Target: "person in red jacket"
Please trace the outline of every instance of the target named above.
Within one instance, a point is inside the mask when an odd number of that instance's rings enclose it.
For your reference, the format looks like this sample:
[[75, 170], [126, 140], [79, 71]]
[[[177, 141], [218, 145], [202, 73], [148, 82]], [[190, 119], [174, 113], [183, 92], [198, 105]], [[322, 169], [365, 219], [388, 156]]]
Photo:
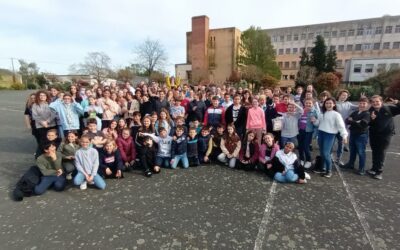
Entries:
[[117, 138], [117, 145], [121, 155], [121, 157], [125, 167], [125, 170], [129, 170], [130, 167], [133, 167], [136, 157], [136, 151], [132, 136], [130, 134], [130, 129], [125, 127], [122, 131], [122, 136]]

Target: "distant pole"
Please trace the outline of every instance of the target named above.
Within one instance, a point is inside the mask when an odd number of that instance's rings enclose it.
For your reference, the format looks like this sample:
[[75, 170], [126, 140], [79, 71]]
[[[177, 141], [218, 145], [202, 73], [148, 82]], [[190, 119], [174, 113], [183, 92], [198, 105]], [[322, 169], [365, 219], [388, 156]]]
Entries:
[[11, 58], [13, 73], [13, 83], [15, 84], [16, 83], [16, 79], [14, 66], [13, 59], [15, 58]]

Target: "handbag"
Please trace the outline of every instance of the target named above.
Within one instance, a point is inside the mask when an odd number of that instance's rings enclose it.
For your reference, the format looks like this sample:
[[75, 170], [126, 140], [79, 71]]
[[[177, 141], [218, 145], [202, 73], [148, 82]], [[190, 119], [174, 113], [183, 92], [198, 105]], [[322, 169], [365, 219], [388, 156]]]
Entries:
[[273, 119], [272, 118], [273, 131], [281, 131], [282, 129], [283, 124], [282, 123], [282, 117], [277, 117]]

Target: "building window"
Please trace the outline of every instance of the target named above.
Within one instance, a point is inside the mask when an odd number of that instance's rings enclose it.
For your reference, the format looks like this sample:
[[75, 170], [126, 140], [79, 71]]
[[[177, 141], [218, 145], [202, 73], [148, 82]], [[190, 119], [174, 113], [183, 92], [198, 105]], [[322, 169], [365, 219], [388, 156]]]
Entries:
[[298, 52], [298, 48], [293, 48], [292, 52], [293, 54], [297, 54]]
[[373, 68], [374, 64], [366, 64], [365, 69], [365, 71], [363, 72], [368, 73], [372, 73], [373, 72]]
[[344, 50], [344, 45], [339, 45], [338, 47], [338, 51], [341, 52], [345, 51]]
[[282, 75], [282, 80], [288, 80], [288, 75]]
[[293, 39], [294, 41], [298, 41], [299, 39], [299, 35], [298, 34], [294, 34]]
[[283, 66], [283, 62], [278, 62], [278, 65], [281, 69]]
[[395, 28], [395, 33], [400, 33], [400, 25], [396, 25]]
[[380, 73], [386, 71], [386, 64], [384, 63], [382, 64], [378, 64], [377, 67], [377, 72]]
[[345, 37], [346, 35], [346, 30], [340, 30], [339, 36], [341, 37]]
[[306, 39], [306, 35], [307, 34], [303, 33], [301, 35], [301, 40], [305, 40]]
[[314, 33], [308, 33], [308, 39], [313, 39], [314, 37]]
[[278, 41], [278, 37], [277, 36], [273, 36], [272, 39], [273, 42], [277, 42]]
[[360, 51], [361, 49], [361, 44], [356, 44], [355, 47], [355, 51]]
[[358, 30], [357, 28], [357, 36], [362, 36], [364, 33], [364, 29], [363, 28], [359, 28]]
[[330, 36], [330, 32], [327, 31], [323, 33], [325, 34], [323, 35], [325, 38], [329, 38]]
[[279, 50], [278, 54], [281, 55], [283, 55], [284, 51], [284, 49], [279, 49]]
[[393, 44], [392, 48], [395, 49], [399, 49], [400, 47], [400, 42], [393, 42]]
[[393, 26], [386, 26], [385, 29], [385, 33], [387, 34], [392, 33], [392, 30]]
[[365, 30], [365, 34], [368, 35], [372, 35], [373, 33], [373, 32], [372, 28], [369, 28]]
[[332, 45], [334, 46], [330, 46], [330, 50], [333, 50], [331, 51], [336, 50], [336, 46]]
[[289, 68], [290, 62], [285, 62], [284, 64], [284, 68]]
[[347, 44], [346, 51], [352, 51], [353, 49], [353, 45], [348, 45]]
[[279, 38], [279, 41], [282, 42], [284, 41], [284, 36], [282, 34]]
[[290, 48], [286, 48], [285, 53], [286, 54], [290, 54], [291, 50]]
[[372, 48], [372, 44], [366, 43], [368, 44], [362, 44], [362, 48], [363, 52], [365, 50], [371, 50]]
[[380, 48], [380, 43], [374, 43], [373, 48], [375, 50], [379, 50]]
[[337, 60], [336, 62], [336, 66], [339, 68], [343, 66], [342, 63], [344, 62], [341, 60]]
[[382, 26], [378, 26], [380, 27], [376, 27], [375, 30], [375, 34], [382, 34]]
[[292, 35], [290, 34], [288, 35], [287, 36], [286, 40], [289, 41], [291, 41], [292, 37]]
[[353, 72], [356, 73], [361, 73], [362, 65], [360, 64], [355, 64], [354, 67]]
[[331, 36], [332, 37], [336, 37], [337, 35], [337, 31], [332, 31]]
[[300, 51], [301, 53], [307, 49], [303, 47], [299, 49], [301, 50]]
[[352, 30], [348, 30], [348, 36], [354, 36], [354, 29], [350, 29]]
[[295, 75], [290, 75], [290, 80], [295, 80]]
[[381, 49], [389, 49], [390, 47], [390, 42], [384, 42], [383, 44], [383, 48]]
[[395, 70], [399, 68], [399, 63], [391, 63], [390, 66], [389, 70]]
[[294, 68], [294, 70], [297, 66], [297, 62], [296, 61], [292, 61], [291, 64], [291, 68]]

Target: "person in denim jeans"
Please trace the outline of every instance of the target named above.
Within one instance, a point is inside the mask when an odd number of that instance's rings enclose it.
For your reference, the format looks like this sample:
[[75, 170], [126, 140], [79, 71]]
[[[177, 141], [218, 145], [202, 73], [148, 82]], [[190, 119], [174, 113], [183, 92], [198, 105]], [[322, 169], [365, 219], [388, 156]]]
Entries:
[[342, 117], [336, 110], [336, 101], [332, 98], [328, 98], [323, 102], [322, 113], [318, 119], [312, 116], [311, 121], [316, 125], [318, 125], [318, 140], [320, 155], [324, 164], [322, 176], [329, 178], [332, 176], [332, 164], [331, 153], [336, 135], [337, 135], [339, 132], [343, 139], [343, 143], [347, 143], [347, 136], [348, 134]]
[[272, 168], [276, 170], [276, 172], [274, 176], [274, 180], [281, 183], [292, 183], [297, 182], [303, 184], [307, 182], [305, 173], [303, 167], [299, 163], [297, 159], [297, 155], [293, 152], [295, 145], [291, 142], [287, 142], [284, 146], [284, 148], [280, 150], [276, 153], [274, 158], [272, 161]]
[[348, 162], [340, 167], [352, 169], [354, 168], [354, 165], [357, 155], [359, 156], [359, 168], [358, 173], [361, 175], [365, 175], [366, 147], [368, 140], [368, 127], [370, 120], [370, 112], [368, 111], [369, 105], [368, 97], [361, 97], [359, 101], [358, 107], [358, 111], [353, 112], [347, 119], [346, 123], [350, 125], [350, 137], [349, 141], [350, 151], [350, 157]]
[[184, 130], [183, 126], [179, 125], [176, 128], [174, 139], [172, 142], [171, 149], [171, 159], [172, 157], [171, 164], [171, 168], [175, 170], [177, 166], [180, 161], [182, 161], [183, 168], [185, 168], [185, 169], [189, 167], [189, 162], [187, 156], [187, 138], [185, 134], [184, 136]]

